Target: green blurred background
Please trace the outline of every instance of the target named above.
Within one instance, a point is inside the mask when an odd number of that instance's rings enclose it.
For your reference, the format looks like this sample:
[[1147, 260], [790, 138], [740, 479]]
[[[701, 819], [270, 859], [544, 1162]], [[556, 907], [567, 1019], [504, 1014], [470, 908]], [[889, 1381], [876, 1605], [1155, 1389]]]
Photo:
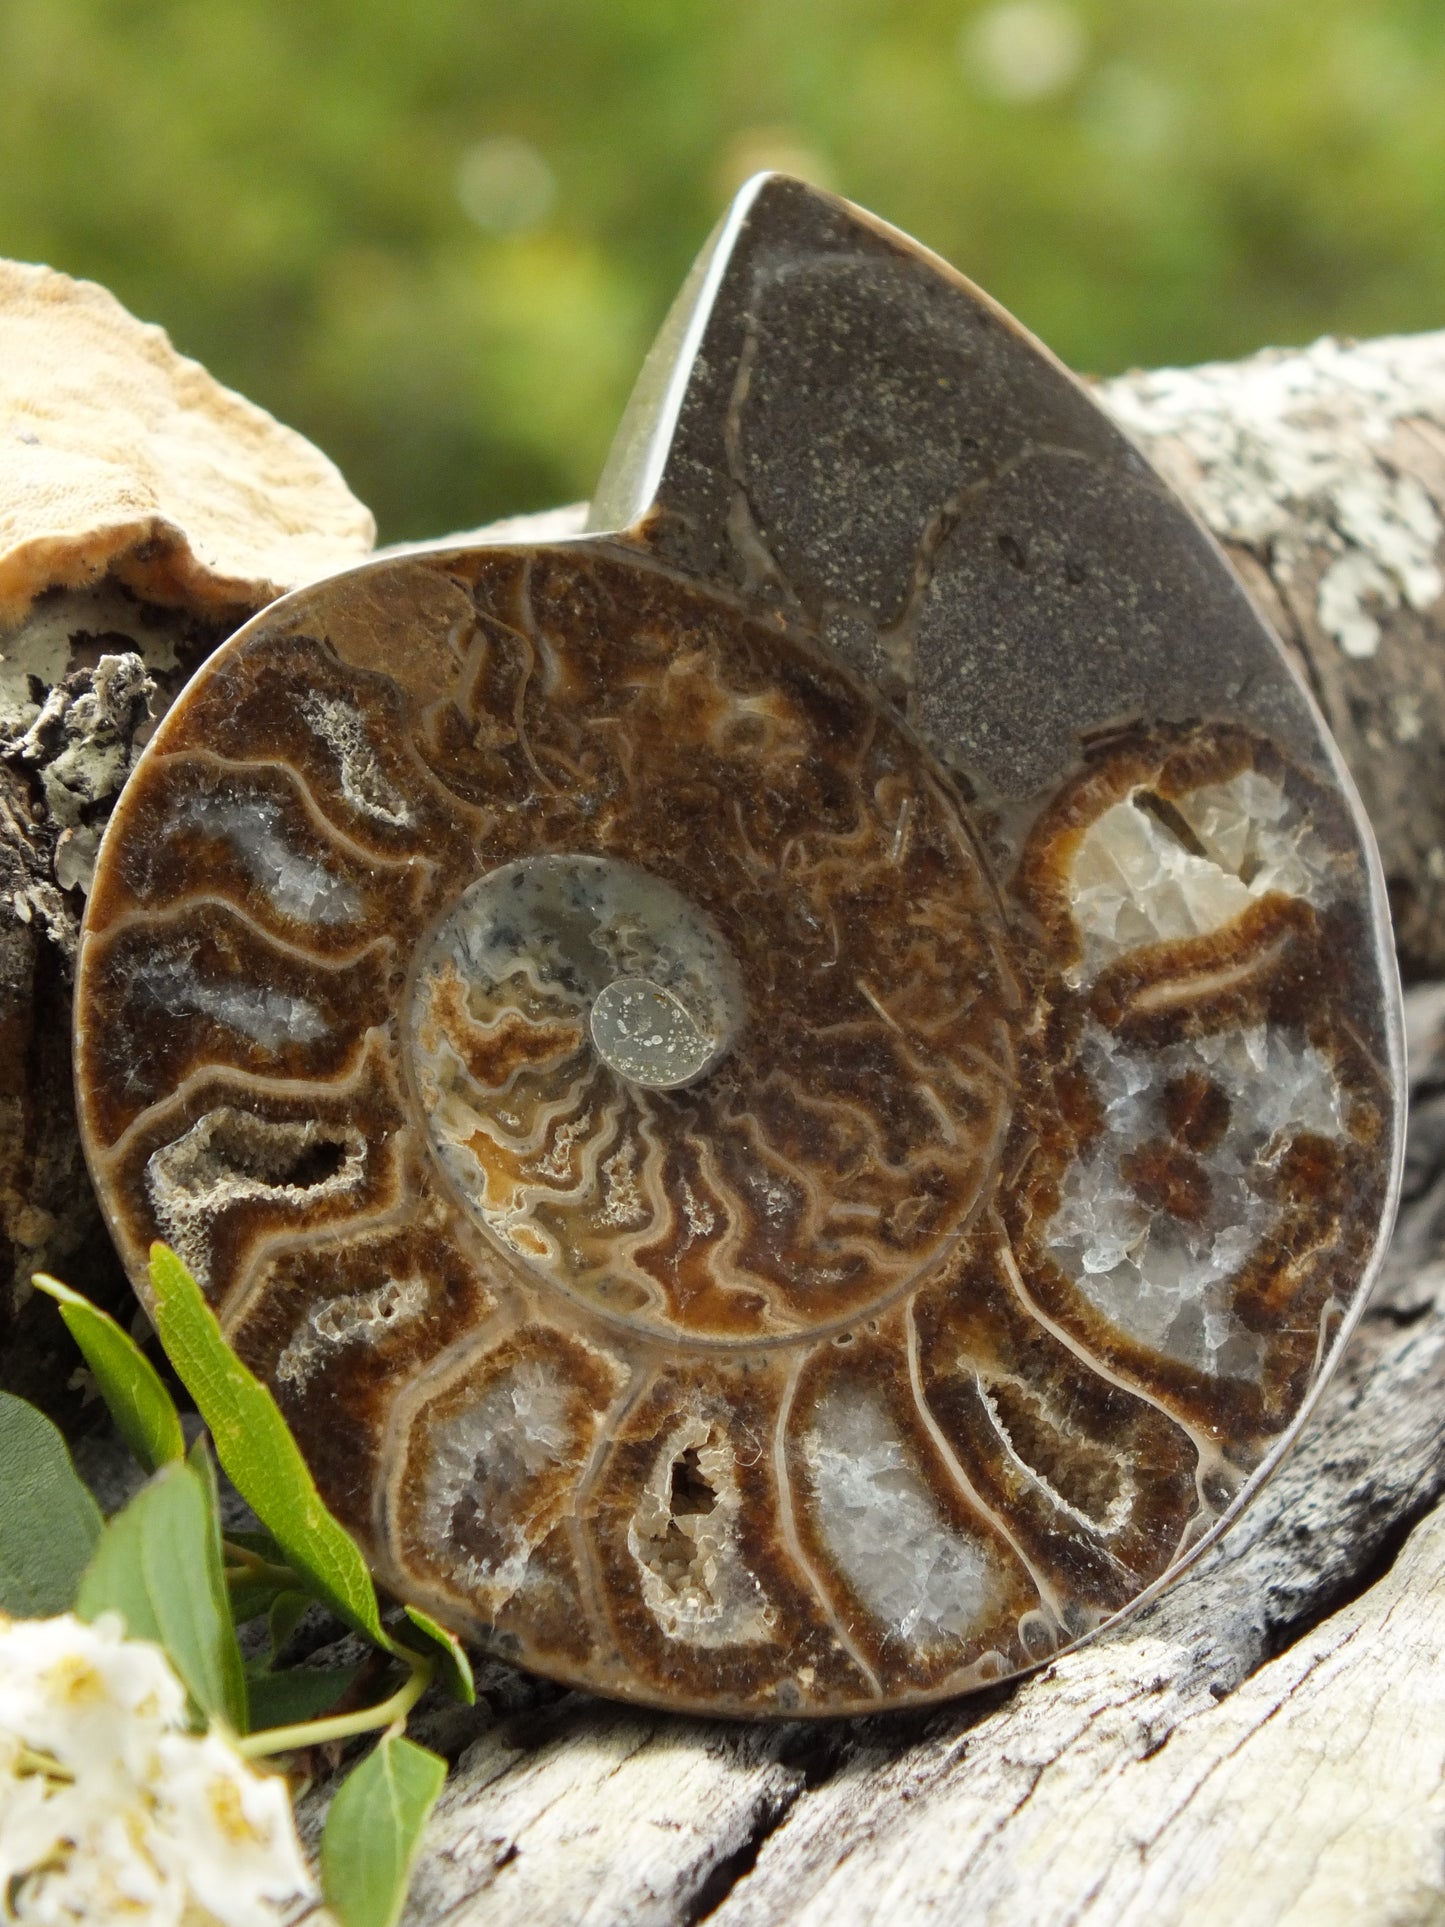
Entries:
[[1263, 344], [1445, 325], [1445, 3], [1425, 0], [693, 0], [0, 0], [0, 251], [99, 279], [228, 381], [310, 435], [338, 461], [390, 539], [439, 533], [588, 493], [643, 350], [686, 266], [732, 189], [759, 165], [788, 167], [851, 196], [923, 238], [984, 284], [1082, 371], [1235, 355]]

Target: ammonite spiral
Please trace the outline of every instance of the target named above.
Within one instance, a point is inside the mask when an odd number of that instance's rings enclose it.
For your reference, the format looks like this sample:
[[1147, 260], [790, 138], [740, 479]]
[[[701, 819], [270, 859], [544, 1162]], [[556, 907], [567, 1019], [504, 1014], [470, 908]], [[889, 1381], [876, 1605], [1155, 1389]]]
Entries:
[[1368, 834], [1311, 708], [1209, 542], [1060, 368], [952, 271], [851, 208], [775, 176], [746, 191], [665, 330], [598, 497], [596, 534], [545, 546], [471, 546], [375, 562], [278, 602], [211, 659], [158, 729], [108, 831], [84, 933], [78, 1003], [79, 1084], [92, 1170], [138, 1284], [149, 1240], [166, 1237], [195, 1269], [239, 1352], [270, 1383], [330, 1502], [393, 1591], [523, 1664], [621, 1697], [738, 1714], [856, 1711], [958, 1692], [1021, 1670], [1100, 1627], [1167, 1577], [1239, 1506], [1290, 1439], [1361, 1304], [1389, 1213], [1399, 1134], [1397, 1005]]

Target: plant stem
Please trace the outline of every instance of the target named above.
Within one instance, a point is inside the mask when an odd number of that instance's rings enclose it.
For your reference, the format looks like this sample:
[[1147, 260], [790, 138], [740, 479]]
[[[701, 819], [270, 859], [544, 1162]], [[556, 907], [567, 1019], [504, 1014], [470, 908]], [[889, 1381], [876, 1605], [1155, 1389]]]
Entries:
[[270, 1580], [296, 1590], [304, 1590], [304, 1584], [292, 1568], [268, 1562], [264, 1557], [229, 1540], [223, 1540], [223, 1549], [228, 1581], [233, 1573], [248, 1580], [261, 1581]]
[[432, 1679], [434, 1668], [431, 1658], [402, 1652], [410, 1671], [406, 1680], [385, 1702], [358, 1711], [253, 1733], [237, 1741], [238, 1750], [247, 1757], [262, 1757], [347, 1738], [403, 1722]]

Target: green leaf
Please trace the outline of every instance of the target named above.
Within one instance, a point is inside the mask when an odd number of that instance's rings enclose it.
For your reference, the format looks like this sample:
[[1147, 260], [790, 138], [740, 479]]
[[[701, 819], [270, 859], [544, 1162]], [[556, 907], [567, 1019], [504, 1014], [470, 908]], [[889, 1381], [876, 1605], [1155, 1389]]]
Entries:
[[130, 1636], [153, 1641], [163, 1646], [199, 1710], [224, 1720], [238, 1733], [246, 1732], [246, 1683], [221, 1571], [220, 1539], [212, 1473], [194, 1460], [168, 1464], [106, 1525], [79, 1588], [75, 1609], [89, 1621], [108, 1609], [120, 1613]]
[[238, 1549], [254, 1554], [274, 1570], [268, 1571], [248, 1568], [239, 1560], [232, 1562], [230, 1550], [226, 1550], [232, 1615], [238, 1625], [269, 1613], [281, 1595], [294, 1593], [298, 1584], [296, 1575], [287, 1568], [284, 1554], [268, 1532], [229, 1527], [224, 1532], [223, 1549]]
[[440, 1661], [441, 1679], [453, 1698], [467, 1705], [474, 1705], [476, 1697], [474, 1677], [468, 1656], [457, 1637], [416, 1606], [407, 1605], [405, 1609], [406, 1616], [426, 1637], [429, 1644], [427, 1648]]
[[388, 1733], [343, 1783], [331, 1805], [321, 1843], [321, 1867], [324, 1898], [344, 1927], [395, 1927], [405, 1901], [407, 1886], [424, 1827], [447, 1773], [445, 1760], [405, 1739]]
[[109, 1410], [126, 1443], [148, 1472], [155, 1472], [161, 1465], [185, 1457], [185, 1445], [179, 1415], [163, 1381], [143, 1352], [115, 1320], [76, 1291], [45, 1273], [36, 1273], [32, 1282], [57, 1302], [61, 1316], [89, 1365]]
[[303, 1458], [269, 1390], [253, 1376], [227, 1344], [214, 1315], [185, 1265], [166, 1245], [158, 1243], [151, 1247], [150, 1271], [156, 1324], [164, 1349], [203, 1415], [226, 1473], [281, 1548], [288, 1563], [341, 1618], [388, 1651], [395, 1649], [381, 1624], [375, 1590], [359, 1548], [324, 1505]]
[[0, 1609], [16, 1617], [43, 1617], [65, 1612], [73, 1604], [78, 1586], [103, 1528], [96, 1502], [75, 1473], [65, 1441], [53, 1423], [23, 1399], [0, 1392]]
[[291, 1590], [288, 1584], [264, 1577], [258, 1578], [243, 1576], [228, 1583], [231, 1613], [234, 1622], [239, 1626], [249, 1621], [269, 1614], [277, 1600]]
[[253, 1731], [302, 1723], [326, 1714], [352, 1683], [360, 1670], [359, 1666], [338, 1668], [293, 1668], [251, 1676], [249, 1683], [250, 1712]]
[[282, 1651], [312, 1603], [308, 1596], [295, 1590], [279, 1593], [270, 1608], [268, 1628], [269, 1648], [268, 1666], [274, 1666]]
[[187, 1459], [188, 1467], [203, 1485], [206, 1503], [205, 1559], [207, 1588], [221, 1621], [220, 1649], [227, 1699], [224, 1715], [240, 1734], [246, 1732], [249, 1721], [249, 1707], [244, 1665], [235, 1631], [235, 1623], [225, 1571], [225, 1560], [218, 1474], [208, 1440], [203, 1436], [192, 1446]]

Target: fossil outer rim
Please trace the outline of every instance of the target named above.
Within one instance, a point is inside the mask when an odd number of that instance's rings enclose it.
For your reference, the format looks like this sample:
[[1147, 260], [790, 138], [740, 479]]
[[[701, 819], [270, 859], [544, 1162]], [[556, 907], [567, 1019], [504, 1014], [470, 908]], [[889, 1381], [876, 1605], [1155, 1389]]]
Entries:
[[[241, 1352], [276, 1388], [322, 1486], [388, 1583], [509, 1658], [618, 1697], [715, 1713], [846, 1713], [937, 1699], [1025, 1671], [1149, 1599], [1234, 1517], [1297, 1433], [1378, 1269], [1400, 1164], [1400, 1029], [1377, 862], [1356, 800], [1311, 706], [1205, 536], [1052, 360], [951, 270], [847, 205], [775, 178], [747, 192], [658, 375], [646, 374], [620, 444], [654, 435], [655, 497], [630, 537], [382, 561], [275, 605], [213, 658], [147, 749], [103, 850], [81, 952], [76, 1048], [88, 1157], [134, 1272], [159, 1225], [205, 1273]], [[474, 876], [479, 822], [488, 870], [535, 849], [618, 855], [695, 894], [737, 952], [773, 1058], [748, 1033], [695, 1087], [633, 1099], [592, 1068], [566, 984], [453, 974], [428, 1002], [426, 1122], [471, 1213], [400, 1205], [436, 1192], [387, 1037], [415, 943]], [[661, 777], [658, 742], [687, 752]]]
[[[186, 731], [200, 726], [206, 720], [194, 718], [184, 701], [173, 714], [176, 719], [163, 725], [154, 744], [146, 753], [148, 760], [122, 802], [113, 836], [119, 849], [143, 840], [148, 849], [154, 847], [154, 836], [140, 837], [140, 825], [130, 826], [131, 813], [142, 812], [147, 806], [147, 773], [163, 770], [168, 766], [187, 767]], [[216, 660], [215, 680], [223, 683], [231, 665], [244, 658], [254, 637], [277, 636], [279, 646], [286, 644], [286, 630], [315, 626], [306, 620], [315, 601], [329, 594], [346, 593], [333, 588], [301, 593], [276, 607], [226, 646]], [[578, 572], [585, 573], [592, 565], [589, 553], [592, 545], [575, 545], [551, 555], [542, 551], [530, 559], [511, 552], [482, 557], [480, 564], [475, 558], [451, 558], [452, 563], [485, 577], [490, 567], [503, 574], [529, 569], [559, 568], [564, 576]], [[1026, 861], [1019, 873], [1026, 898], [1034, 907], [1031, 913], [1039, 928], [1047, 928], [1052, 914], [1050, 891], [1057, 893], [1058, 870], [1045, 857], [1031, 867]], [[717, 1698], [675, 1687], [665, 1691], [634, 1676], [607, 1680], [607, 1689], [631, 1697], [654, 1700], [662, 1704], [690, 1704], [700, 1708], [719, 1705]], [[1192, 752], [1186, 744], [1174, 752], [1165, 752], [1162, 766], [1159, 752], [1144, 748], [1134, 753], [1139, 769], [1156, 770], [1168, 765], [1171, 753], [1175, 763], [1187, 763], [1191, 755], [1223, 772], [1233, 768], [1244, 752], [1227, 744], [1219, 749], [1205, 748]], [[431, 1605], [457, 1621], [456, 1603], [431, 1585], [418, 1581], [415, 1575], [404, 1581], [400, 1569], [384, 1547], [373, 1541], [371, 1549], [382, 1575], [414, 1596], [420, 1595]], [[1107, 805], [1116, 792], [1121, 793], [1118, 779], [1103, 776], [1085, 776], [1084, 789], [1091, 787], [1097, 794], [1080, 805], [1086, 816], [1093, 810], [1091, 821], [1098, 820], [1101, 805]], [[865, 1691], [837, 1695], [825, 1706], [810, 1706], [805, 1702], [792, 1709], [799, 1712], [857, 1710], [880, 1702]], [[956, 1672], [937, 1682], [920, 1679], [912, 1685], [906, 1695], [910, 1699], [941, 1697], [958, 1690], [959, 1681]], [[1238, 1491], [1231, 1494], [1200, 1543], [1217, 1531], [1226, 1518], [1233, 1515], [1260, 1475], [1257, 1468], [1242, 1481]], [[97, 967], [92, 925], [87, 931], [85, 951], [82, 961], [82, 1007], [88, 1007], [95, 994], [92, 984], [92, 973]], [[529, 1664], [557, 1672], [561, 1677], [587, 1680], [587, 1669], [580, 1671], [523, 1647], [517, 1653]], [[1077, 811], [1072, 814], [1069, 807], [1060, 807], [1052, 817], [1041, 818], [1052, 836], [1077, 839], [1074, 822]], [[1035, 1663], [1048, 1654], [1033, 1654], [1024, 1648], [1000, 1670], [997, 1666], [980, 1677], [979, 1681]], [[208, 805], [204, 798], [197, 804], [188, 792], [182, 797], [178, 819], [187, 822], [197, 819], [198, 810], [202, 819]], [[347, 580], [352, 592], [363, 587], [363, 577], [374, 576], [380, 584], [387, 576], [387, 564], [378, 564]], [[499, 1625], [487, 1637], [501, 1651], [516, 1651], [513, 1642], [517, 1636]], [[636, 1334], [641, 1346], [639, 1358], [646, 1354], [656, 1355], [668, 1342], [656, 1335]], [[135, 1237], [126, 1226], [121, 1226], [122, 1235], [128, 1239], [130, 1263], [138, 1268], [141, 1262], [143, 1239]], [[429, 558], [425, 568], [448, 581], [448, 557]], [[672, 589], [672, 578], [643, 562], [643, 574]], [[725, 1710], [787, 1710], [775, 1700], [767, 1707], [752, 1707], [724, 1701]], [[97, 894], [94, 916], [97, 922], [106, 916], [107, 907], [104, 883]], [[785, 1338], [779, 1342], [785, 1345], [803, 1342], [810, 1345], [822, 1335], [817, 1329], [809, 1331], [803, 1340]], [[1168, 1569], [1149, 1582], [1149, 1591], [1177, 1571], [1179, 1564], [1170, 1562]], [[904, 1279], [893, 1294], [893, 1301], [914, 1291], [914, 1281]], [[88, 1138], [94, 1148], [91, 1093], [84, 1098], [87, 1108]], [[619, 565], [623, 559], [605, 543], [594, 550], [600, 563], [605, 556], [617, 555]], [[722, 1339], [716, 1342], [719, 1352], [736, 1354], [739, 1346]], [[1126, 761], [1122, 767], [1125, 790], [1134, 775], [1135, 765]], [[883, 1305], [871, 1305], [867, 1314], [876, 1320], [887, 1316]], [[1110, 1613], [1095, 1619], [1093, 1626], [1079, 1630], [1093, 1630], [1118, 1614]], [[948, 1264], [946, 1255], [933, 1261], [925, 1278], [936, 1274], [939, 1263]], [[1099, 973], [1098, 983], [1106, 987], [1112, 980], [1107, 967]], [[268, 699], [263, 702], [264, 713], [268, 716], [276, 714], [274, 702]], [[88, 1058], [88, 1047], [82, 1027], [81, 1038], [81, 1057]], [[598, 1314], [606, 1325], [612, 1321], [605, 1307], [598, 1307]], [[832, 1321], [826, 1329], [834, 1330], [849, 1323], [845, 1319]], [[486, 1624], [471, 1620], [468, 1630], [483, 1631]], [[108, 1180], [108, 1175], [97, 1165], [97, 1176], [104, 1185]], [[992, 891], [981, 890], [979, 901], [991, 900]], [[1271, 1442], [1270, 1459], [1283, 1445]], [[625, 566], [631, 571], [639, 563], [629, 558]], [[329, 806], [334, 814], [337, 799], [334, 793]], [[324, 894], [318, 901], [325, 905], [333, 898]], [[103, 865], [107, 878], [114, 874], [114, 870]], [[198, 699], [205, 689], [203, 683], [197, 685]], [[1321, 807], [1328, 811], [1328, 800], [1321, 798]], [[1340, 806], [1335, 805], [1335, 816], [1341, 818]], [[893, 1695], [886, 1695], [883, 1703], [890, 1703]], [[318, 923], [317, 930], [324, 932], [325, 926]], [[1133, 1602], [1118, 1609], [1129, 1610]], [[1337, 1334], [1331, 1348], [1339, 1344]], [[1198, 1548], [1190, 1546], [1190, 1555]], [[1128, 994], [1127, 984], [1121, 994]], [[1302, 783], [1304, 778], [1290, 779]], [[1271, 763], [1270, 768], [1283, 767]]]

